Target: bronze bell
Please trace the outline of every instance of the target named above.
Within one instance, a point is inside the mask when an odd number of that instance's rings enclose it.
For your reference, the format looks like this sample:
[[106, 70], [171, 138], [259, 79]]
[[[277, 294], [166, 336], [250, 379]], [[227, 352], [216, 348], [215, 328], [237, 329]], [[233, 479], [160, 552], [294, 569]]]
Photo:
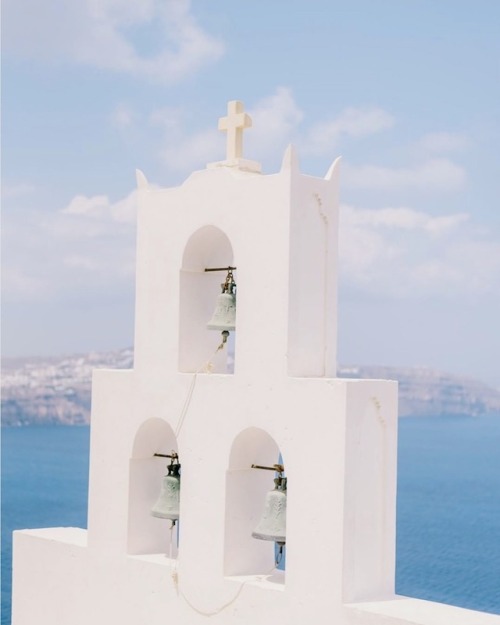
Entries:
[[263, 514], [256, 528], [251, 534], [254, 538], [276, 542], [282, 548], [286, 541], [286, 515], [287, 493], [287, 478], [280, 476], [274, 479], [275, 486], [273, 490], [267, 493], [265, 503]]
[[212, 317], [206, 326], [210, 330], [218, 330], [226, 332], [235, 330], [236, 310], [236, 296], [235, 292], [236, 284], [234, 281], [232, 271], [229, 269], [225, 282], [221, 285], [222, 293], [218, 295], [215, 310]]
[[180, 472], [181, 465], [178, 463], [171, 463], [167, 468], [169, 473], [163, 479], [161, 490], [159, 497], [151, 511], [152, 516], [172, 520], [172, 527], [179, 518], [180, 484]]

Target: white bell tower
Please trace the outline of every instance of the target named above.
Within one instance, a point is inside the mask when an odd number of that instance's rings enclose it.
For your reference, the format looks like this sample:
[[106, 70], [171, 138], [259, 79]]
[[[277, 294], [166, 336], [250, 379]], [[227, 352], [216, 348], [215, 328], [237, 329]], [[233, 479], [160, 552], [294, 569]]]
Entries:
[[[294, 149], [288, 147], [279, 173], [263, 175], [259, 164], [242, 158], [242, 134], [252, 123], [241, 102], [231, 102], [218, 127], [227, 132], [227, 159], [193, 173], [179, 188], [152, 189], [140, 171], [137, 249], [135, 362], [132, 370], [97, 370], [93, 378], [88, 531], [68, 527], [15, 533], [13, 625], [97, 625], [116, 622], [125, 625], [195, 625], [199, 623], [255, 625], [315, 623], [319, 625], [500, 624], [496, 617], [394, 595], [397, 422], [397, 384], [391, 381], [336, 378], [338, 190], [338, 159], [322, 179], [301, 174]], [[250, 468], [253, 464], [270, 466], [282, 461], [288, 483], [286, 523], [286, 570], [276, 570], [274, 542], [252, 538], [273, 480], [272, 472]], [[230, 267], [237, 285], [233, 363], [218, 331], [206, 329], [226, 273], [205, 270]], [[170, 454], [174, 450], [182, 464], [178, 528], [151, 514], [165, 471], [165, 461], [154, 454]]]

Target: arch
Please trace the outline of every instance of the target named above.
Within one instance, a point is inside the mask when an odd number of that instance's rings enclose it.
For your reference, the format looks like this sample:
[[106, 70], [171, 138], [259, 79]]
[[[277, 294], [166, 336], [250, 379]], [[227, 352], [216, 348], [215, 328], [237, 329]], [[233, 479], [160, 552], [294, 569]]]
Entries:
[[[187, 241], [184, 250], [180, 272], [179, 323], [179, 370], [183, 372], [196, 372], [208, 360], [220, 343], [220, 335], [215, 331], [206, 329], [207, 324], [213, 313], [217, 296], [220, 292], [220, 284], [225, 280], [225, 274], [220, 272], [205, 272], [205, 268], [234, 266], [233, 248], [227, 235], [220, 229], [212, 225], [206, 225], [194, 232]], [[214, 372], [229, 373], [233, 359], [227, 349], [220, 353], [212, 360]]]
[[229, 470], [241, 470], [250, 468], [251, 464], [259, 464], [264, 465], [276, 462], [279, 454], [279, 448], [273, 437], [266, 431], [257, 427], [249, 427], [238, 434], [235, 438], [232, 444], [229, 457]]
[[154, 456], [155, 453], [170, 454], [172, 450], [177, 451], [177, 443], [175, 435], [170, 425], [162, 419], [153, 417], [148, 419], [141, 424], [137, 431], [133, 442], [129, 464], [129, 498], [128, 521], [128, 554], [146, 554], [159, 553], [170, 554], [175, 558], [177, 554], [177, 540], [174, 532], [169, 531], [170, 526], [168, 520], [156, 518], [151, 515], [151, 510], [159, 495], [162, 479], [165, 474], [165, 469], [168, 459]]
[[274, 486], [273, 480], [275, 475], [272, 471], [252, 469], [251, 464], [273, 466], [281, 456], [279, 446], [271, 435], [261, 428], [250, 427], [238, 433], [233, 442], [229, 455], [226, 476], [225, 546], [224, 553], [224, 575], [251, 575], [268, 573], [272, 570], [275, 559], [274, 542], [255, 539], [252, 535], [262, 513], [266, 495]]
[[170, 425], [162, 419], [158, 418], [149, 418], [141, 424], [137, 431], [133, 442], [131, 454], [131, 459], [142, 459], [152, 457], [154, 453], [169, 453], [172, 449], [176, 448], [177, 443], [174, 432]]
[[232, 263], [233, 257], [233, 250], [228, 236], [218, 227], [211, 225], [206, 225], [195, 231], [188, 239], [184, 249], [182, 264], [182, 269], [188, 271], [203, 272], [206, 267], [215, 266], [219, 266], [223, 267]]

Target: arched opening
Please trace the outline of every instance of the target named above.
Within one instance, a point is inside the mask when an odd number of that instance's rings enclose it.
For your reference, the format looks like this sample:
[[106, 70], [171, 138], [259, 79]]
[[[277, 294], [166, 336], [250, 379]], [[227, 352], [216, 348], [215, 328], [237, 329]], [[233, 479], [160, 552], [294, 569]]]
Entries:
[[[272, 466], [282, 459], [278, 445], [268, 433], [259, 428], [251, 427], [240, 433], [235, 439], [231, 449], [226, 479], [225, 549], [224, 560], [224, 572], [226, 576], [243, 575], [270, 574], [276, 567], [276, 543], [271, 540], [261, 540], [252, 536], [261, 518], [268, 493], [273, 490], [275, 474], [273, 471], [252, 468], [252, 464], [263, 466]], [[285, 576], [281, 576], [278, 580], [283, 581]]]
[[135, 437], [129, 467], [129, 508], [128, 531], [128, 554], [144, 554], [163, 553], [173, 558], [177, 557], [177, 525], [173, 529], [169, 520], [152, 516], [151, 511], [157, 500], [160, 492], [163, 478], [166, 473], [166, 465], [170, 463], [168, 458], [156, 457], [154, 453], [169, 454], [173, 451], [177, 451], [177, 441], [172, 429], [164, 420], [157, 418], [150, 418], [141, 425]]
[[222, 342], [221, 332], [207, 329], [207, 324], [212, 317], [218, 296], [221, 292], [221, 285], [225, 280], [227, 271], [211, 271], [206, 273], [206, 268], [219, 268], [234, 267], [233, 250], [230, 242], [225, 233], [215, 226], [205, 226], [191, 235], [185, 247], [180, 275], [179, 354], [179, 370], [183, 372], [197, 372], [210, 360], [211, 370], [220, 373], [232, 373], [234, 360], [234, 339], [232, 331], [229, 340], [224, 349], [216, 353], [216, 348]]

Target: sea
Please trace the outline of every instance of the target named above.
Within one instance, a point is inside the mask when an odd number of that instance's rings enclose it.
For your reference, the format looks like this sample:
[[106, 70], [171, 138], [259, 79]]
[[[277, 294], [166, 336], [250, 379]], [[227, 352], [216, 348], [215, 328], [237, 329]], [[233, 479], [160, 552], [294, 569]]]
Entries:
[[[396, 590], [398, 594], [435, 601], [492, 613], [500, 614], [500, 415], [496, 417], [459, 418], [455, 417], [405, 418], [399, 421]], [[89, 453], [89, 427], [48, 426], [44, 427], [2, 428], [2, 558], [1, 625], [11, 625], [11, 583], [12, 533], [13, 529], [64, 526], [86, 527]]]

